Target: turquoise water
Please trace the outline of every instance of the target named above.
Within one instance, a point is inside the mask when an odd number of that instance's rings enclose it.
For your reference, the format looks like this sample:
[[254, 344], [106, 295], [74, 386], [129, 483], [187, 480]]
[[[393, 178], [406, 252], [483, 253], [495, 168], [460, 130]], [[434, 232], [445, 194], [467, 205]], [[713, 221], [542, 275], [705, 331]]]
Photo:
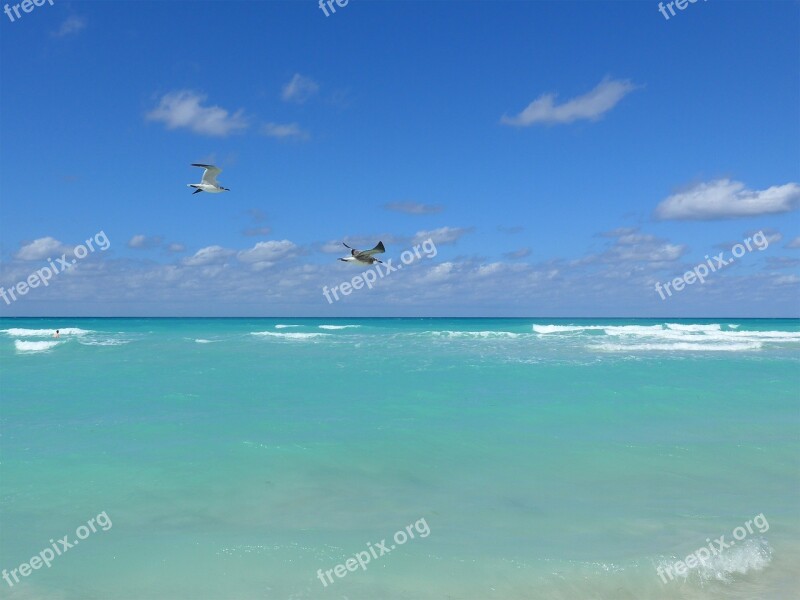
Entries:
[[[104, 511], [112, 522], [11, 587], [0, 579], [0, 598], [29, 599], [464, 599], [791, 598], [800, 587], [800, 369], [800, 324], [795, 320], [320, 319], [1, 319], [0, 568], [11, 570]], [[656, 571], [741, 526], [761, 513], [769, 525], [664, 585]], [[324, 587], [317, 575], [422, 518], [430, 530]], [[58, 341], [48, 337], [56, 327], [65, 332]]]

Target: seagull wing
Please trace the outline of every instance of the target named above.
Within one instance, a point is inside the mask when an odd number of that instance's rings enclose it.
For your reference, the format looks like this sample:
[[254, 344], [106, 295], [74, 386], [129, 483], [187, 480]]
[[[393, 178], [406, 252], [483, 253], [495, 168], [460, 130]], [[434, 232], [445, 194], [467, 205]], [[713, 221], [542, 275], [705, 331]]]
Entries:
[[385, 248], [381, 241], [372, 249], [357, 253], [361, 256], [372, 256], [376, 254], [385, 253]]
[[351, 247], [345, 243], [343, 241], [343, 245], [347, 248], [351, 250], [351, 255], [354, 256], [361, 254], [362, 253], [358, 250]]
[[221, 169], [213, 165], [199, 164], [192, 164], [192, 166], [201, 167], [205, 169], [201, 182], [212, 185], [217, 185], [216, 177], [221, 171]]

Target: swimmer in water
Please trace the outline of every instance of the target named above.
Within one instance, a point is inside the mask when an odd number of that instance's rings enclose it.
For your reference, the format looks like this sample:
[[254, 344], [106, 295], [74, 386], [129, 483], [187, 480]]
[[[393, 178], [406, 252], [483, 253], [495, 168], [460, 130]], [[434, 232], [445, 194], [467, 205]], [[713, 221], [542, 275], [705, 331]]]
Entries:
[[53, 337], [57, 339], [61, 337], [60, 336], [59, 330], [56, 330], [54, 334], [53, 333]]

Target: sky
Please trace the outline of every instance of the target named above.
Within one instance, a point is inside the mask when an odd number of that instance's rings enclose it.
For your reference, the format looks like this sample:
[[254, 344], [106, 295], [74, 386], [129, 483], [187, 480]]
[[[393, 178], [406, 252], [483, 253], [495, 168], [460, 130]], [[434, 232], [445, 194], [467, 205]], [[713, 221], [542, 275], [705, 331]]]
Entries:
[[[323, 11], [315, 1], [40, 1], [42, 5], [0, 13], [0, 287], [0, 316], [313, 316], [798, 317], [800, 305], [800, 1], [699, 0], [661, 10], [655, 1], [467, 1], [351, 0]], [[336, 260], [349, 254], [342, 241], [363, 250], [381, 242], [387, 247], [373, 285], [342, 290], [371, 267]], [[216, 164], [227, 192], [193, 194], [187, 184], [199, 182], [203, 171], [192, 163]]]

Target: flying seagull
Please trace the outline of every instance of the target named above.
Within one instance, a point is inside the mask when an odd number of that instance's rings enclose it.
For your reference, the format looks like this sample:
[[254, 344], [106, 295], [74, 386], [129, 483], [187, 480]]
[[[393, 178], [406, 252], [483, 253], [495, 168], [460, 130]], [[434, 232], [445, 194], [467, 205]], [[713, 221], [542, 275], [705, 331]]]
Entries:
[[382, 242], [379, 242], [372, 250], [361, 251], [354, 249], [343, 242], [344, 246], [351, 250], [351, 256], [343, 258], [339, 258], [340, 261], [349, 262], [356, 262], [370, 265], [376, 262], [381, 263], [383, 262], [377, 259], [372, 255], [383, 253], [385, 252], [385, 248]]
[[201, 192], [218, 193], [230, 190], [219, 185], [216, 180], [217, 175], [221, 172], [221, 169], [213, 165], [199, 164], [193, 164], [190, 166], [201, 167], [205, 169], [201, 183], [197, 184], [188, 184], [188, 187], [196, 188], [194, 194]]

